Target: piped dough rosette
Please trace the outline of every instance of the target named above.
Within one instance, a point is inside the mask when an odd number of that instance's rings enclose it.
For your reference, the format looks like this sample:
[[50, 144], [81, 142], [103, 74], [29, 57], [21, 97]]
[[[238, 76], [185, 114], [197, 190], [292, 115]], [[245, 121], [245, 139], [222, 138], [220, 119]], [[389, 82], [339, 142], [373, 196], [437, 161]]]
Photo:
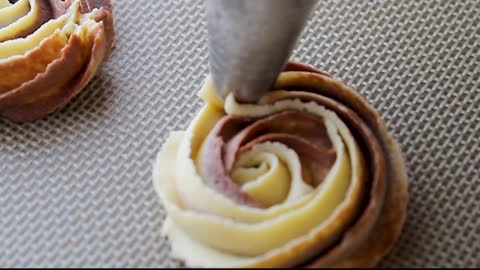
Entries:
[[372, 267], [388, 252], [399, 235], [405, 220], [408, 195], [405, 168], [399, 148], [376, 111], [353, 89], [323, 72], [302, 64], [291, 62], [280, 75], [274, 87], [256, 104], [239, 104], [230, 94], [224, 102], [216, 96], [212, 82], [208, 79], [199, 95], [207, 102], [186, 130], [173, 132], [165, 142], [156, 160], [154, 168], [154, 185], [168, 214], [162, 230], [172, 244], [172, 255], [192, 267]]
[[0, 0], [0, 115], [15, 121], [33, 121], [61, 107], [82, 90], [89, 81], [96, 73], [103, 62], [109, 59], [114, 41], [114, 24], [112, 14], [111, 0], [19, 0], [13, 4], [5, 0]]

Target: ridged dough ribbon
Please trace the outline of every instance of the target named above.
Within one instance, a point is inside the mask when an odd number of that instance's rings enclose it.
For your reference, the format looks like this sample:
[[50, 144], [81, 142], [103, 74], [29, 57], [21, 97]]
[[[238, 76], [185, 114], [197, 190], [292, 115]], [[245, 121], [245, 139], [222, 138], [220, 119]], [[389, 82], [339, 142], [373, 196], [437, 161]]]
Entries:
[[388, 132], [382, 119], [357, 92], [324, 72], [302, 64], [291, 62], [280, 75], [274, 87], [256, 104], [240, 104], [230, 95], [224, 101], [217, 98], [212, 82], [208, 78], [200, 94], [206, 103], [186, 131], [173, 132], [163, 145], [154, 166], [154, 186], [167, 213], [164, 232], [171, 242], [173, 256], [193, 267], [291, 267], [295, 266], [326, 267], [374, 266], [387, 253], [398, 236], [405, 220], [408, 195], [405, 169], [398, 146]]
[[81, 91], [98, 70], [101, 64], [110, 57], [114, 40], [114, 24], [112, 14], [112, 6], [110, 0], [19, 0], [13, 4], [4, 0], [0, 0], [0, 115], [15, 121], [32, 121], [42, 117], [65, 105], [68, 101]]

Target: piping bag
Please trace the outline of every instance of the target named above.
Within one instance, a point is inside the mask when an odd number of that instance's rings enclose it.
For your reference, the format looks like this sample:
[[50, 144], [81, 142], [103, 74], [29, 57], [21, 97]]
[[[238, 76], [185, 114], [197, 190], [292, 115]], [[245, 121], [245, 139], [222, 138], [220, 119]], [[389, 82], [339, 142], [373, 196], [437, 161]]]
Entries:
[[317, 1], [318, 0], [207, 0], [206, 5], [210, 70], [218, 96], [224, 98], [232, 91], [236, 101], [244, 103], [256, 103], [274, 83], [288, 61], [295, 46]]

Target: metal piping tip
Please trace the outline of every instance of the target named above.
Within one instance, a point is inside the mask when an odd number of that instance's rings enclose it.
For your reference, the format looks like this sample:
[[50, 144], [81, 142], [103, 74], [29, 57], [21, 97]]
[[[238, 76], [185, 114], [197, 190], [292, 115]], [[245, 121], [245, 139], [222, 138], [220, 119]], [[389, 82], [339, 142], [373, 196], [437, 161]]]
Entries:
[[231, 91], [239, 102], [252, 103], [258, 101], [263, 94], [270, 89], [288, 60], [317, 0], [207, 0], [207, 22], [210, 69], [219, 96], [225, 98]]

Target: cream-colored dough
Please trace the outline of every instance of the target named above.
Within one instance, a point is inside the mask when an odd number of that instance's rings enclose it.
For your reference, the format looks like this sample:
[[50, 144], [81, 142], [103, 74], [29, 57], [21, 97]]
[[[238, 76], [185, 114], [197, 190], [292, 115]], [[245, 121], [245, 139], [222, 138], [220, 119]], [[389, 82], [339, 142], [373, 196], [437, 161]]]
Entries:
[[[38, 47], [40, 43], [50, 36], [54, 35], [54, 33], [60, 31], [63, 36], [67, 37], [72, 33], [77, 30], [76, 27], [79, 26], [87, 28], [93, 28], [97, 23], [90, 17], [91, 13], [84, 15], [81, 14], [80, 9], [80, 2], [77, 0], [72, 3], [67, 13], [56, 19], [51, 20], [40, 27], [40, 28], [30, 35], [24, 38], [14, 39], [3, 42], [0, 43], [0, 61], [8, 61], [13, 59], [10, 57], [21, 56]], [[3, 33], [9, 31], [8, 28], [0, 29], [0, 38]]]
[[[0, 40], [4, 40], [9, 37], [20, 31], [21, 29], [25, 29], [29, 27], [34, 24], [38, 17], [40, 13], [40, 8], [35, 0], [29, 0], [29, 5], [28, 13], [24, 14], [25, 10], [18, 10], [17, 17], [18, 15], [18, 19], [14, 20], [14, 22], [0, 29]], [[28, 0], [21, 0], [22, 4]], [[16, 5], [11, 6], [6, 8], [10, 8]], [[19, 2], [15, 3], [18, 4]]]
[[32, 79], [40, 73], [44, 72], [51, 63], [61, 57], [62, 49], [68, 45], [70, 36], [74, 33], [80, 37], [85, 42], [90, 42], [88, 37], [89, 29], [93, 29], [97, 22], [84, 15], [79, 21], [80, 11], [79, 2], [76, 2], [66, 14], [59, 18], [51, 21], [26, 38], [16, 39], [0, 43], [0, 73], [6, 75], [3, 79], [0, 74], [0, 94], [11, 90]]
[[0, 3], [0, 28], [4, 27], [12, 23], [22, 17], [26, 15], [30, 10], [30, 5], [29, 0], [20, 0], [14, 4], [4, 8], [1, 8], [4, 3]]
[[[281, 203], [287, 198], [291, 183], [289, 170], [285, 163], [288, 157], [281, 157], [284, 150], [280, 145], [273, 145], [262, 144], [254, 146], [252, 150], [240, 156], [236, 167], [231, 174], [234, 181], [241, 185], [242, 189], [264, 207], [270, 207]], [[274, 147], [278, 148], [276, 153], [270, 153], [266, 151]], [[260, 166], [257, 168], [251, 168], [251, 166]], [[279, 156], [275, 155], [277, 152]]]
[[[174, 256], [184, 261], [188, 266], [212, 267], [282, 266], [297, 260], [314, 249], [322, 249], [333, 243], [354, 218], [361, 198], [363, 173], [363, 159], [354, 138], [347, 127], [336, 114], [313, 102], [305, 103], [298, 100], [287, 100], [278, 102], [273, 105], [247, 105], [239, 104], [229, 95], [224, 104], [215, 96], [212, 81], [208, 78], [200, 94], [207, 103], [195, 118], [185, 132], [174, 132], [167, 140], [157, 158], [154, 170], [154, 185], [168, 214], [168, 220], [163, 232], [171, 239]], [[206, 186], [197, 168], [202, 165], [198, 157], [203, 148], [203, 142], [215, 123], [226, 114], [248, 116], [266, 116], [286, 109], [295, 109], [315, 115], [323, 119], [330, 139], [337, 153], [337, 159], [322, 183], [314, 189], [302, 181], [300, 161], [296, 153], [283, 144], [275, 142], [268, 142], [256, 145], [238, 158], [232, 177], [249, 194], [268, 208], [255, 208], [237, 204], [232, 200]], [[252, 164], [263, 165], [255, 170], [249, 168]]]
[[7, 0], [0, 0], [0, 9], [11, 6], [11, 3]]
[[[75, 25], [78, 20], [80, 15], [79, 10], [79, 2], [77, 1], [70, 11], [65, 14], [57, 19], [49, 21], [49, 22], [43, 25], [36, 31], [32, 34], [25, 38], [22, 38], [10, 40], [0, 43], [0, 58], [2, 58], [6, 61], [10, 57], [15, 56], [22, 55], [35, 48], [46, 38], [52, 35], [56, 30], [61, 29], [66, 33], [72, 33], [75, 29]], [[1, 34], [3, 30], [0, 30], [0, 36]]]

